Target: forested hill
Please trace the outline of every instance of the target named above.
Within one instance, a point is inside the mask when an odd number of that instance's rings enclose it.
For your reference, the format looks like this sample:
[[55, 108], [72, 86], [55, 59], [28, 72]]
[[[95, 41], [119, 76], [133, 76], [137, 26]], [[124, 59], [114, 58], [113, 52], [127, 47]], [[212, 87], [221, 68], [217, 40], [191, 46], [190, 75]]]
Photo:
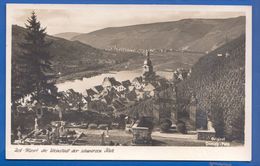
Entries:
[[66, 32], [64, 33], [60, 33], [53, 35], [53, 36], [66, 39], [69, 40], [70, 40], [74, 37], [79, 35], [82, 33], [70, 32]]
[[200, 112], [204, 112], [208, 115], [214, 126], [217, 132], [217, 136], [224, 136], [228, 139], [233, 140], [237, 140], [244, 141], [244, 125], [245, 103], [245, 36], [243, 35], [199, 59], [199, 61], [193, 66], [192, 70], [191, 77], [177, 85], [177, 97], [179, 101], [179, 108], [188, 105], [192, 91], [197, 99], [197, 105]]
[[245, 32], [245, 17], [242, 16], [240, 17], [224, 19], [185, 19], [177, 21], [166, 22], [162, 22], [147, 24], [143, 24], [120, 27], [112, 27], [106, 28], [89, 33], [83, 34], [78, 35], [71, 38], [71, 40], [77, 40], [95, 47], [98, 48], [110, 48], [115, 46], [119, 48], [142, 49], [185, 49], [193, 51], [197, 51], [201, 52], [210, 51], [224, 44], [227, 39], [230, 40], [234, 39], [238, 37]]
[[[126, 61], [138, 55], [133, 53], [130, 54], [126, 53], [121, 53], [109, 52], [95, 48], [89, 45], [82, 43], [78, 41], [71, 41], [64, 39], [48, 35], [46, 38], [47, 40], [53, 42], [50, 49], [50, 53], [53, 58], [52, 59], [53, 65], [56, 72], [61, 72], [62, 75], [73, 74], [82, 71], [88, 71], [100, 69], [105, 67], [114, 65], [114, 64]], [[24, 40], [24, 36], [26, 32], [25, 28], [16, 25], [12, 25], [12, 62], [15, 62], [18, 56], [21, 55], [22, 51], [18, 43], [22, 43]]]

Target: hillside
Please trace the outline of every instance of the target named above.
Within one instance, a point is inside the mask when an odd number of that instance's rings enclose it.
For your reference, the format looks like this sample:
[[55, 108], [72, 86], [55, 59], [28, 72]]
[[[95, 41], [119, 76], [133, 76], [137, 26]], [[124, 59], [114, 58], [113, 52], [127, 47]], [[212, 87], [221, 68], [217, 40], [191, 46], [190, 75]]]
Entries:
[[[112, 66], [119, 63], [127, 61], [132, 58], [138, 56], [138, 54], [132, 53], [120, 53], [110, 52], [104, 51], [82, 43], [78, 41], [71, 41], [64, 39], [56, 37], [50, 36], [49, 35], [46, 37], [47, 41], [51, 41], [52, 43], [50, 50], [49, 50], [52, 57], [53, 66], [56, 73], [60, 72], [62, 76], [73, 74], [83, 71], [92, 71], [97, 72], [98, 69], [103, 69], [107, 67]], [[12, 31], [12, 57], [13, 63], [20, 54], [22, 52], [20, 48], [18, 44], [23, 42], [25, 33], [26, 33], [26, 29], [23, 28], [13, 24]]]
[[[180, 112], [184, 111], [188, 106], [192, 91], [197, 100], [198, 113], [204, 113], [209, 117], [213, 124], [219, 137], [225, 136], [226, 139], [244, 141], [244, 130], [245, 96], [245, 39], [244, 35], [226, 44], [205, 56], [199, 59], [199, 61], [193, 66], [192, 70], [191, 77], [177, 85], [177, 91], [178, 107]], [[228, 56], [224, 55], [229, 52]]]
[[79, 35], [82, 33], [72, 32], [63, 32], [65, 33], [60, 33], [53, 35], [53, 36], [61, 38], [68, 40], [70, 40], [74, 37]]
[[219, 47], [223, 44], [228, 40], [234, 39], [238, 37], [245, 32], [245, 17], [236, 17], [238, 18], [222, 19], [185, 19], [177, 21], [169, 22], [164, 22], [148, 24], [135, 25], [131, 26], [119, 27], [112, 27], [99, 30], [90, 33], [82, 34], [75, 36], [70, 40], [77, 40], [82, 42], [93, 46], [97, 48], [110, 48], [115, 46], [119, 48], [142, 49], [181, 49], [195, 51], [201, 51], [203, 52], [212, 50]]

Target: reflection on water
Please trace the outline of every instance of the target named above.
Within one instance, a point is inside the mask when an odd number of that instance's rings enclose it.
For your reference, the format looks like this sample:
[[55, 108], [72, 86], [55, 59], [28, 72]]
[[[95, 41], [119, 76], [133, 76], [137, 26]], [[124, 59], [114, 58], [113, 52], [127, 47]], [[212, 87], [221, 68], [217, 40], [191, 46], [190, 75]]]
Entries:
[[[84, 78], [81, 80], [67, 81], [62, 83], [56, 84], [58, 91], [65, 91], [69, 89], [73, 89], [74, 91], [79, 92], [84, 94], [86, 90], [86, 89], [91, 88], [97, 85], [101, 85], [104, 78], [107, 77], [113, 77], [117, 80], [121, 82], [121, 81], [128, 80], [132, 81], [134, 78], [142, 75], [142, 70], [134, 70], [130, 71], [118, 71], [107, 73], [87, 78]], [[159, 71], [155, 73], [157, 74], [168, 79], [171, 79], [172, 77], [172, 72], [163, 71]]]

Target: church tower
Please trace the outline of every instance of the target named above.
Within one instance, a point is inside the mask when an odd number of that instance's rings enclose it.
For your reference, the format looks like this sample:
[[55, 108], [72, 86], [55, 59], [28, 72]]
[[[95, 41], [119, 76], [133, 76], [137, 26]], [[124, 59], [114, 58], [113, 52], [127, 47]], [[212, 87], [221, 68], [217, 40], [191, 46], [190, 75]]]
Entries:
[[147, 78], [151, 78], [155, 76], [155, 71], [154, 73], [153, 68], [152, 61], [150, 59], [150, 53], [147, 49], [146, 51], [146, 60], [144, 61], [143, 70], [143, 76], [146, 81]]

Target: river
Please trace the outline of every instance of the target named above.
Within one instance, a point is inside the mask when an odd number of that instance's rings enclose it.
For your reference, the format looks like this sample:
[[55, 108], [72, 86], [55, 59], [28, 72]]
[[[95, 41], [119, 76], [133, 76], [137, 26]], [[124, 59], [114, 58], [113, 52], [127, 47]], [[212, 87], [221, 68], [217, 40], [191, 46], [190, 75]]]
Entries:
[[[72, 81], [71, 80], [56, 84], [58, 91], [65, 91], [69, 89], [72, 89], [77, 92], [84, 94], [86, 90], [87, 89], [91, 88], [97, 85], [101, 85], [105, 77], [114, 77], [116, 80], [121, 82], [122, 81], [128, 80], [132, 81], [134, 78], [142, 75], [142, 70], [132, 70], [130, 71], [112, 71], [108, 73], [104, 73], [99, 75], [87, 78], [83, 78], [82, 80], [77, 79]], [[156, 74], [166, 78], [169, 79], [173, 78], [172, 77], [172, 72], [164, 71], [157, 71]]]

